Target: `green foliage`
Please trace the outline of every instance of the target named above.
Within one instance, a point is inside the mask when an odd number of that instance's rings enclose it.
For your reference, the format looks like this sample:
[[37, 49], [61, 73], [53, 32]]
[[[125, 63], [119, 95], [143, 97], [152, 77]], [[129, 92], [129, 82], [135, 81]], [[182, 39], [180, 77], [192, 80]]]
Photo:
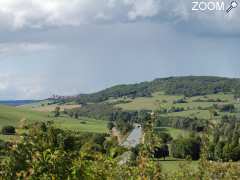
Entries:
[[29, 134], [25, 135], [22, 140], [9, 146], [6, 151], [8, 157], [1, 162], [0, 169], [0, 179], [47, 179], [108, 179], [129, 179], [130, 176], [133, 179], [138, 179], [142, 177], [160, 177], [160, 172], [153, 162], [146, 160], [146, 162], [141, 162], [141, 167], [135, 166], [128, 164], [119, 165], [117, 159], [113, 159], [126, 151], [124, 148], [118, 146], [114, 140], [105, 139], [106, 135], [96, 136], [98, 135], [86, 134], [80, 135], [54, 128], [50, 123], [47, 124], [43, 123], [39, 123], [29, 127]]
[[216, 109], [220, 110], [222, 112], [228, 112], [233, 113], [235, 110], [235, 106], [232, 104], [226, 104], [222, 105], [214, 104], [213, 108], [214, 107]]
[[161, 139], [161, 142], [165, 144], [171, 142], [173, 138], [172, 138], [170, 134], [166, 132], [156, 132], [157, 136]]
[[111, 121], [109, 121], [107, 125], [107, 128], [110, 130], [112, 130], [113, 126], [114, 128], [114, 123]]
[[115, 98], [122, 97], [127, 97], [132, 98], [139, 97], [152, 96], [148, 87], [149, 83], [148, 82], [144, 82], [142, 83], [130, 85], [120, 85], [112, 87], [96, 93], [90, 94], [82, 94], [77, 97], [77, 101], [81, 104], [84, 104], [88, 102], [101, 102], [106, 100], [111, 97]]
[[6, 126], [2, 127], [2, 130], [1, 131], [3, 135], [14, 135], [16, 133], [15, 128], [14, 126]]
[[230, 161], [236, 161], [240, 160], [240, 153], [239, 149], [240, 145], [239, 143], [240, 135], [240, 120], [233, 116], [224, 116], [221, 122], [218, 123], [213, 130], [213, 138], [210, 144], [209, 150], [208, 150], [211, 155], [209, 159], [213, 160]]
[[157, 120], [156, 121], [156, 127], [166, 126], [171, 127], [188, 130], [199, 132], [202, 132], [207, 126], [207, 120], [203, 119], [194, 118], [186, 117], [170, 117], [158, 116]]
[[[127, 150], [117, 145], [117, 140], [107, 137], [107, 134], [95, 134], [87, 133], [81, 134], [62, 130], [54, 128], [51, 123], [37, 123], [30, 126], [28, 134], [24, 135], [20, 141], [7, 145], [5, 149], [6, 157], [0, 164], [0, 179], [12, 180], [13, 179], [41, 179], [45, 180], [60, 179], [81, 179], [85, 180], [94, 179], [117, 179], [121, 180], [128, 179], [146, 179], [161, 180], [184, 179], [239, 179], [240, 175], [239, 164], [215, 162], [211, 162], [206, 159], [204, 153], [208, 146], [207, 143], [203, 143], [202, 155], [200, 161], [198, 169], [193, 169], [190, 160], [179, 164], [179, 171], [164, 173], [161, 168], [160, 162], [151, 160], [151, 148], [145, 145], [140, 145], [132, 150], [136, 155], [133, 161], [126, 164], [119, 164], [119, 157]], [[195, 146], [199, 138], [191, 136], [183, 141], [186, 145], [184, 150], [191, 155], [191, 149], [194, 153], [197, 148]], [[166, 144], [162, 144], [155, 153], [156, 157], [165, 157], [168, 153], [168, 148]], [[235, 153], [239, 155], [239, 147], [237, 147]], [[151, 134], [152, 130], [146, 131]]]
[[54, 111], [54, 115], [55, 117], [59, 117], [60, 115], [60, 108], [61, 107], [57, 106]]
[[200, 149], [201, 145], [200, 138], [198, 137], [191, 136], [187, 138], [181, 137], [180, 137], [172, 142], [171, 147], [171, 152], [173, 157], [178, 158], [187, 158], [189, 157], [194, 160], [198, 160], [200, 156]]
[[156, 79], [150, 82], [143, 82], [138, 84], [122, 85], [115, 86], [101, 91], [96, 93], [90, 94], [82, 94], [75, 98], [81, 104], [85, 104], [89, 102], [102, 102], [107, 100], [110, 98], [129, 97], [127, 98], [144, 97], [150, 97], [153, 92], [159, 91], [163, 91], [169, 94], [173, 95], [177, 94], [184, 95], [188, 97], [202, 95], [219, 93], [220, 92], [231, 92], [235, 89], [236, 97], [239, 91], [237, 90], [240, 83], [239, 79], [222, 78], [218, 77], [200, 76], [189, 76], [185, 77], [173, 77]]
[[[37, 123], [32, 126], [29, 130], [29, 134], [25, 135], [21, 141], [8, 147], [9, 148], [6, 152], [7, 157], [1, 164], [0, 173], [1, 177], [12, 179], [22, 178], [25, 179], [30, 177], [33, 179], [49, 179], [50, 177], [60, 179], [66, 179], [71, 177], [73, 172], [74, 166], [75, 161], [79, 161], [83, 153], [90, 153], [84, 155], [81, 165], [85, 163], [88, 164], [89, 159], [95, 160], [95, 154], [100, 150], [100, 152], [103, 148], [102, 144], [104, 143], [106, 135], [102, 135], [86, 134], [80, 135], [54, 128], [49, 122], [48, 124], [42, 123]], [[87, 144], [90, 144], [91, 148], [84, 148], [88, 146]], [[79, 149], [83, 149], [82, 150], [79, 155]], [[101, 148], [99, 149], [95, 148], [98, 146]], [[90, 163], [94, 165], [94, 161]], [[82, 177], [87, 177], [87, 174]], [[88, 167], [82, 167], [83, 169]]]
[[92, 104], [84, 105], [80, 108], [76, 108], [71, 110], [66, 110], [67, 114], [71, 115], [69, 116], [74, 116], [72, 115], [77, 114], [78, 116], [89, 117], [97, 119], [101, 119], [108, 120], [111, 116], [112, 113], [115, 112], [119, 111], [119, 109], [113, 107], [112, 105], [103, 103], [100, 103], [96, 104]]
[[169, 149], [167, 144], [163, 144], [159, 147], [155, 147], [154, 152], [154, 158], [162, 158], [163, 157], [165, 161], [165, 159], [168, 155], [169, 157]]
[[[188, 97], [201, 95], [212, 94], [222, 92], [230, 92], [232, 88], [235, 84], [233, 83], [239, 81], [235, 79], [220, 78], [216, 77], [209, 77], [205, 76], [201, 77], [190, 76], [188, 77], [177, 77], [169, 78], [165, 79], [166, 81], [164, 89], [169, 94], [182, 94]], [[163, 80], [159, 79], [159, 83]]]

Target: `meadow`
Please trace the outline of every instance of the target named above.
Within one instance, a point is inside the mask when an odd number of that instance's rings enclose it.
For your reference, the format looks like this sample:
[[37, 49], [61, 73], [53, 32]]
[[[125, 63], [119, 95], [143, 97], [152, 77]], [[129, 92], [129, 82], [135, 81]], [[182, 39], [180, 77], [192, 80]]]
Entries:
[[73, 103], [73, 102], [63, 104], [55, 103], [53, 102], [55, 101], [48, 100], [45, 100], [41, 101], [32, 103], [19, 106], [18, 107], [20, 108], [24, 108], [30, 110], [38, 111], [43, 112], [51, 112], [55, 110], [57, 106], [58, 107], [60, 108], [60, 111], [64, 111], [66, 108], [66, 110], [76, 108], [80, 108], [81, 106], [81, 105]]
[[179, 137], [180, 136], [184, 137], [188, 136], [190, 132], [186, 130], [178, 129], [170, 127], [156, 127], [154, 130], [158, 132], [162, 132], [169, 133], [173, 139], [175, 139]]
[[[140, 97], [133, 99], [119, 99], [119, 101], [122, 100], [126, 101], [126, 103], [120, 103], [115, 105], [116, 107], [120, 107], [124, 110], [157, 110], [163, 108], [169, 109], [172, 107], [180, 108], [184, 108], [184, 111], [167, 113], [167, 116], [180, 117], [196, 117], [205, 119], [209, 119], [211, 115], [209, 111], [210, 110], [206, 109], [211, 107], [215, 104], [234, 104], [237, 110], [239, 110], [240, 108], [240, 103], [235, 100], [233, 94], [224, 94], [224, 93], [205, 95], [207, 96], [196, 96], [188, 98], [185, 97], [185, 103], [174, 103], [178, 100], [184, 98], [184, 96], [167, 95], [162, 92], [157, 92], [152, 94], [152, 97]], [[222, 115], [225, 113], [219, 113]], [[235, 115], [239, 112], [233, 114], [235, 114]]]
[[[84, 117], [79, 117], [78, 119], [72, 118], [62, 113], [59, 117], [54, 117], [53, 113], [48, 112], [44, 112], [34, 111], [25, 107], [26, 108], [14, 107], [0, 105], [0, 129], [4, 126], [10, 125], [18, 128], [22, 123], [26, 124], [35, 122], [46, 121], [53, 121], [56, 126], [60, 128], [74, 131], [85, 132], [103, 133], [107, 132], [107, 122], [102, 120], [98, 120], [90, 118]], [[11, 136], [0, 135], [0, 139], [4, 139], [7, 140], [15, 137]], [[19, 132], [19, 129], [17, 129], [17, 132]]]
[[192, 168], [197, 171], [199, 161], [188, 161], [180, 159], [177, 159], [169, 157], [167, 158], [165, 159], [167, 160], [160, 159], [159, 161], [163, 172], [168, 173], [176, 173], [180, 171], [181, 171], [181, 167], [186, 164], [187, 164]]

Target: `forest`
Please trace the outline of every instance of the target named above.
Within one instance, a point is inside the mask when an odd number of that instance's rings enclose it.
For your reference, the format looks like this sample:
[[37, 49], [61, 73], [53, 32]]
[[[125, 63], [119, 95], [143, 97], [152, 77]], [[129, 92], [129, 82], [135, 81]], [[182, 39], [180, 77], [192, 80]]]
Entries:
[[112, 97], [114, 98], [125, 97], [133, 98], [140, 97], [146, 97], [151, 96], [152, 93], [159, 91], [163, 91], [170, 95], [184, 95], [188, 97], [202, 95], [218, 93], [223, 92], [230, 92], [234, 93], [237, 98], [240, 94], [240, 79], [235, 79], [218, 77], [202, 76], [187, 76], [185, 77], [176, 77], [162, 78], [156, 79], [152, 81], [139, 83], [138, 84], [120, 85], [115, 86], [96, 93], [90, 94], [81, 94], [76, 97], [75, 98], [78, 103], [82, 104], [89, 102], [101, 102], [106, 100]]

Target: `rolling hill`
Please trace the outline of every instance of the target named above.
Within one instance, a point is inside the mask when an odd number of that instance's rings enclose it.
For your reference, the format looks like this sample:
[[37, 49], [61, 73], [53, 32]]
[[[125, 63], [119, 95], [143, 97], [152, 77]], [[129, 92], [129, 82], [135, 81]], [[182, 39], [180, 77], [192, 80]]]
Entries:
[[10, 125], [17, 127], [23, 122], [26, 123], [30, 123], [42, 121], [53, 121], [57, 127], [59, 127], [63, 129], [65, 129], [84, 132], [97, 132], [101, 133], [103, 132], [107, 132], [107, 130], [106, 126], [107, 122], [101, 120], [97, 120], [92, 118], [80, 117], [78, 119], [72, 118], [63, 114], [62, 113], [60, 117], [54, 117], [52, 113], [35, 111], [24, 108], [6, 106], [0, 105], [0, 130], [3, 126]]
[[[232, 78], [217, 77], [207, 76], [187, 76], [183, 77], [175, 77], [161, 78], [150, 81], [135, 84], [121, 85], [114, 86], [98, 92], [90, 94], [81, 94], [73, 98], [68, 99], [68, 101], [74, 100], [81, 104], [90, 102], [94, 103], [106, 101], [110, 98], [116, 98], [125, 97], [129, 98], [144, 97], [151, 97], [152, 93], [161, 91], [168, 95], [183, 95], [188, 97], [204, 95], [208, 94], [225, 93], [232, 93], [236, 95], [236, 96], [240, 96], [240, 79]], [[66, 99], [63, 100], [66, 101]]]

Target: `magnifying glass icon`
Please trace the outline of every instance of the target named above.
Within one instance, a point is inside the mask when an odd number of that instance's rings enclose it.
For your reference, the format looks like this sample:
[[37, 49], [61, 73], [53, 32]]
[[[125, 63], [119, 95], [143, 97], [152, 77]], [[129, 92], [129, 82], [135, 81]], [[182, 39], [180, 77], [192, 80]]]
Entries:
[[237, 7], [238, 5], [237, 1], [232, 1], [229, 8], [225, 11], [228, 13], [229, 13], [232, 9]]

